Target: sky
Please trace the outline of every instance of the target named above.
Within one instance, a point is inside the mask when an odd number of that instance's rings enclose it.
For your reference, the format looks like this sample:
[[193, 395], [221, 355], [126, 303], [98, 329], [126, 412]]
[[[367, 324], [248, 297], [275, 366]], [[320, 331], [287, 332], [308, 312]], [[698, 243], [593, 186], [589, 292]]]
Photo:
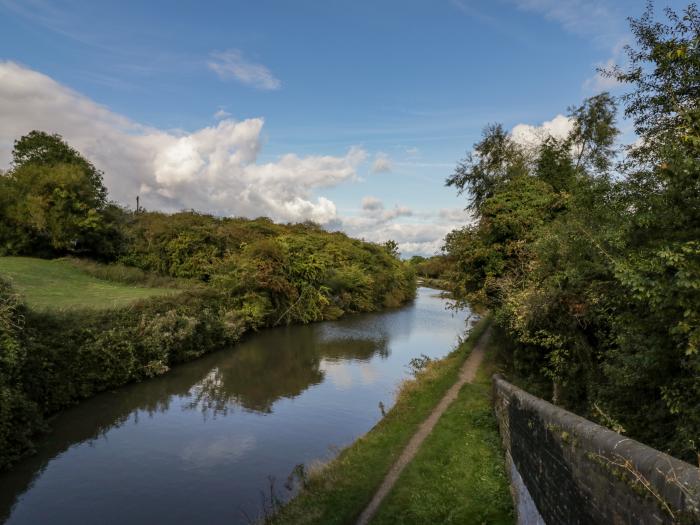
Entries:
[[[569, 128], [566, 108], [606, 89], [618, 94], [621, 87], [595, 73], [597, 67], [624, 62], [623, 47], [630, 39], [626, 17], [642, 14], [643, 0], [360, 0], [152, 1], [0, 0], [0, 170], [9, 166], [13, 141], [34, 128], [60, 134], [102, 170], [111, 199], [134, 208], [137, 194], [146, 209], [169, 211], [192, 209], [224, 216], [266, 217], [285, 222], [312, 221], [374, 242], [397, 241], [403, 256], [438, 254], [446, 233], [467, 223], [466, 198], [443, 184], [458, 162], [468, 153], [486, 124], [499, 121], [525, 142], [544, 131], [564, 135]], [[657, 12], [667, 5], [682, 10], [685, 1], [656, 2]]]

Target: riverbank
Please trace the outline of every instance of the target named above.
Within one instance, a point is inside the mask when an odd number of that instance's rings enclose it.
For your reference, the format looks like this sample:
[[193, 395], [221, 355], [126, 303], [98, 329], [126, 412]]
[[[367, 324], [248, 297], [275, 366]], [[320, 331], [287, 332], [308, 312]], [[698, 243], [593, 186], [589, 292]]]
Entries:
[[[376, 311], [405, 304], [416, 295], [413, 274], [381, 247], [324, 232], [313, 232], [307, 236], [301, 233], [284, 241], [299, 244], [329, 237], [334, 240], [307, 257], [298, 253], [271, 265], [265, 251], [241, 260], [252, 266], [244, 276], [249, 282], [204, 283], [171, 289], [142, 286], [122, 281], [132, 277], [118, 270], [124, 266], [90, 264], [89, 269], [70, 261], [17, 257], [0, 258], [0, 344], [3, 354], [0, 363], [0, 471], [35, 450], [37, 438], [48, 430], [48, 419], [62, 409], [107, 390], [164, 374], [173, 366], [237, 343], [247, 333], [267, 327], [337, 319], [349, 313]], [[330, 257], [343, 249], [348, 249], [346, 263], [335, 265]], [[360, 284], [343, 282], [343, 272], [352, 272]], [[97, 272], [114, 278], [110, 280], [94, 277]], [[275, 269], [291, 274], [286, 277], [273, 274]], [[317, 261], [326, 254], [327, 269]]]
[[[490, 347], [475, 383], [464, 388], [457, 401], [448, 410], [380, 509], [376, 519], [394, 523], [390, 519], [400, 506], [403, 523], [463, 523], [480, 516], [490, 523], [512, 523], [510, 496], [494, 419], [490, 409], [488, 376], [496, 368], [494, 350]], [[412, 380], [404, 382], [397, 396], [396, 404], [372, 430], [340, 453], [338, 457], [322, 468], [311, 469], [299, 495], [267, 521], [273, 524], [304, 523], [352, 524], [371, 499], [375, 491], [418, 428], [457, 378], [460, 368], [488, 326], [488, 320], [482, 320], [473, 328], [466, 341], [444, 359], [428, 363]], [[416, 499], [416, 490], [420, 490], [423, 497]]]

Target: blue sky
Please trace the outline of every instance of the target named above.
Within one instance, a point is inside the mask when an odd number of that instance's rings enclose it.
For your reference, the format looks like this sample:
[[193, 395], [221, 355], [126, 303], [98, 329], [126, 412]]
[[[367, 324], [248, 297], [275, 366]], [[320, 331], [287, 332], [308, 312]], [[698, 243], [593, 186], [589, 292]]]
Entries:
[[434, 253], [446, 231], [465, 222], [464, 200], [443, 184], [457, 162], [478, 138], [484, 124], [497, 121], [511, 128], [521, 124], [540, 126], [601, 89], [618, 89], [595, 76], [595, 66], [622, 59], [621, 46], [628, 38], [626, 17], [642, 14], [642, 0], [532, 0], [218, 1], [88, 1], [0, 0], [0, 167], [7, 167], [12, 140], [33, 127], [61, 133], [105, 171], [105, 181], [114, 199], [130, 204], [138, 192], [148, 208], [171, 210], [189, 207], [220, 214], [270, 216], [278, 220], [312, 219], [372, 240], [397, 239], [404, 253]]

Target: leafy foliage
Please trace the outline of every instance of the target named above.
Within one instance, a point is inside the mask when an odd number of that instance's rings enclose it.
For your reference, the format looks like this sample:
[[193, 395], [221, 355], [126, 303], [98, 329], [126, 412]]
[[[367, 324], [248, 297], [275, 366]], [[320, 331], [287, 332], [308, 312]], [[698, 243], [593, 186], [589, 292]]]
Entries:
[[[461, 301], [478, 302], [494, 310], [498, 323], [506, 328], [513, 341], [513, 374], [531, 390], [663, 450], [692, 461], [698, 459], [700, 423], [700, 227], [700, 13], [692, 4], [681, 15], [667, 9], [668, 24], [654, 21], [651, 5], [640, 19], [631, 21], [638, 47], [628, 47], [629, 69], [616, 68], [608, 73], [633, 88], [622, 100], [640, 138], [613, 172], [616, 103], [608, 94], [597, 95], [569, 111], [575, 127], [566, 140], [547, 139], [533, 151], [516, 144], [498, 125], [488, 128], [484, 139], [475, 146], [479, 162], [460, 163], [448, 183], [467, 193], [478, 222], [448, 235], [445, 251], [455, 259], [454, 294]], [[483, 146], [497, 144], [497, 156]]]
[[33, 131], [17, 141], [13, 151], [13, 168], [7, 173], [0, 176], [0, 217], [3, 224], [0, 228], [0, 255], [38, 255], [47, 256], [71, 253], [91, 255], [103, 258], [109, 258], [115, 255], [120, 241], [118, 226], [121, 215], [121, 209], [107, 203], [107, 194], [102, 182], [102, 174], [88, 161], [63, 141], [60, 136]]
[[344, 313], [375, 311], [384, 307], [398, 306], [413, 296], [415, 287], [412, 269], [396, 257], [395, 248], [352, 239], [340, 232], [329, 233], [312, 224], [279, 225], [267, 219], [218, 218], [193, 212], [184, 212], [170, 215], [158, 213], [139, 213], [134, 216], [127, 229], [128, 243], [120, 261], [126, 265], [176, 278], [195, 279], [225, 293], [248, 299], [263, 325], [313, 321], [336, 318]]

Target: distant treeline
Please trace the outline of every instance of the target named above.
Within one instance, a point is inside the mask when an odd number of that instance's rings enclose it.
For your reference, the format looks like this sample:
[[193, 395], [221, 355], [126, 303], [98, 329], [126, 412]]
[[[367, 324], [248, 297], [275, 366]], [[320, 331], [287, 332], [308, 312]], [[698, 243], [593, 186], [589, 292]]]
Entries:
[[414, 270], [399, 259], [395, 243], [376, 244], [350, 238], [341, 232], [329, 233], [313, 223], [280, 225], [268, 219], [219, 218], [190, 211], [173, 214], [126, 210], [108, 201], [100, 172], [60, 137], [35, 130], [15, 143], [12, 168], [0, 176], [0, 255], [23, 255], [43, 257], [73, 256], [82, 258], [73, 264], [96, 277], [134, 284], [176, 287], [183, 290], [179, 295], [155, 298], [124, 308], [108, 310], [33, 311], [23, 304], [9, 283], [0, 278], [0, 469], [32, 450], [36, 436], [46, 427], [47, 416], [76, 401], [117, 386], [166, 372], [171, 366], [233, 343], [248, 331], [267, 326], [335, 319], [347, 313], [368, 312], [401, 305], [415, 296]]
[[453, 292], [462, 301], [486, 305], [513, 342], [512, 373], [526, 388], [630, 436], [692, 462], [698, 462], [700, 449], [700, 14], [693, 4], [682, 13], [667, 12], [668, 22], [655, 22], [651, 5], [643, 16], [630, 24], [637, 43], [627, 49], [628, 65], [601, 73], [629, 88], [620, 101], [638, 136], [633, 145], [617, 148], [616, 106], [619, 102], [606, 93], [588, 99], [580, 106], [568, 110], [574, 126], [566, 138], [548, 137], [537, 146], [521, 145], [499, 125], [489, 125], [471, 155], [459, 164], [447, 183], [467, 195], [476, 222], [447, 236], [446, 251], [456, 264], [452, 274]]

